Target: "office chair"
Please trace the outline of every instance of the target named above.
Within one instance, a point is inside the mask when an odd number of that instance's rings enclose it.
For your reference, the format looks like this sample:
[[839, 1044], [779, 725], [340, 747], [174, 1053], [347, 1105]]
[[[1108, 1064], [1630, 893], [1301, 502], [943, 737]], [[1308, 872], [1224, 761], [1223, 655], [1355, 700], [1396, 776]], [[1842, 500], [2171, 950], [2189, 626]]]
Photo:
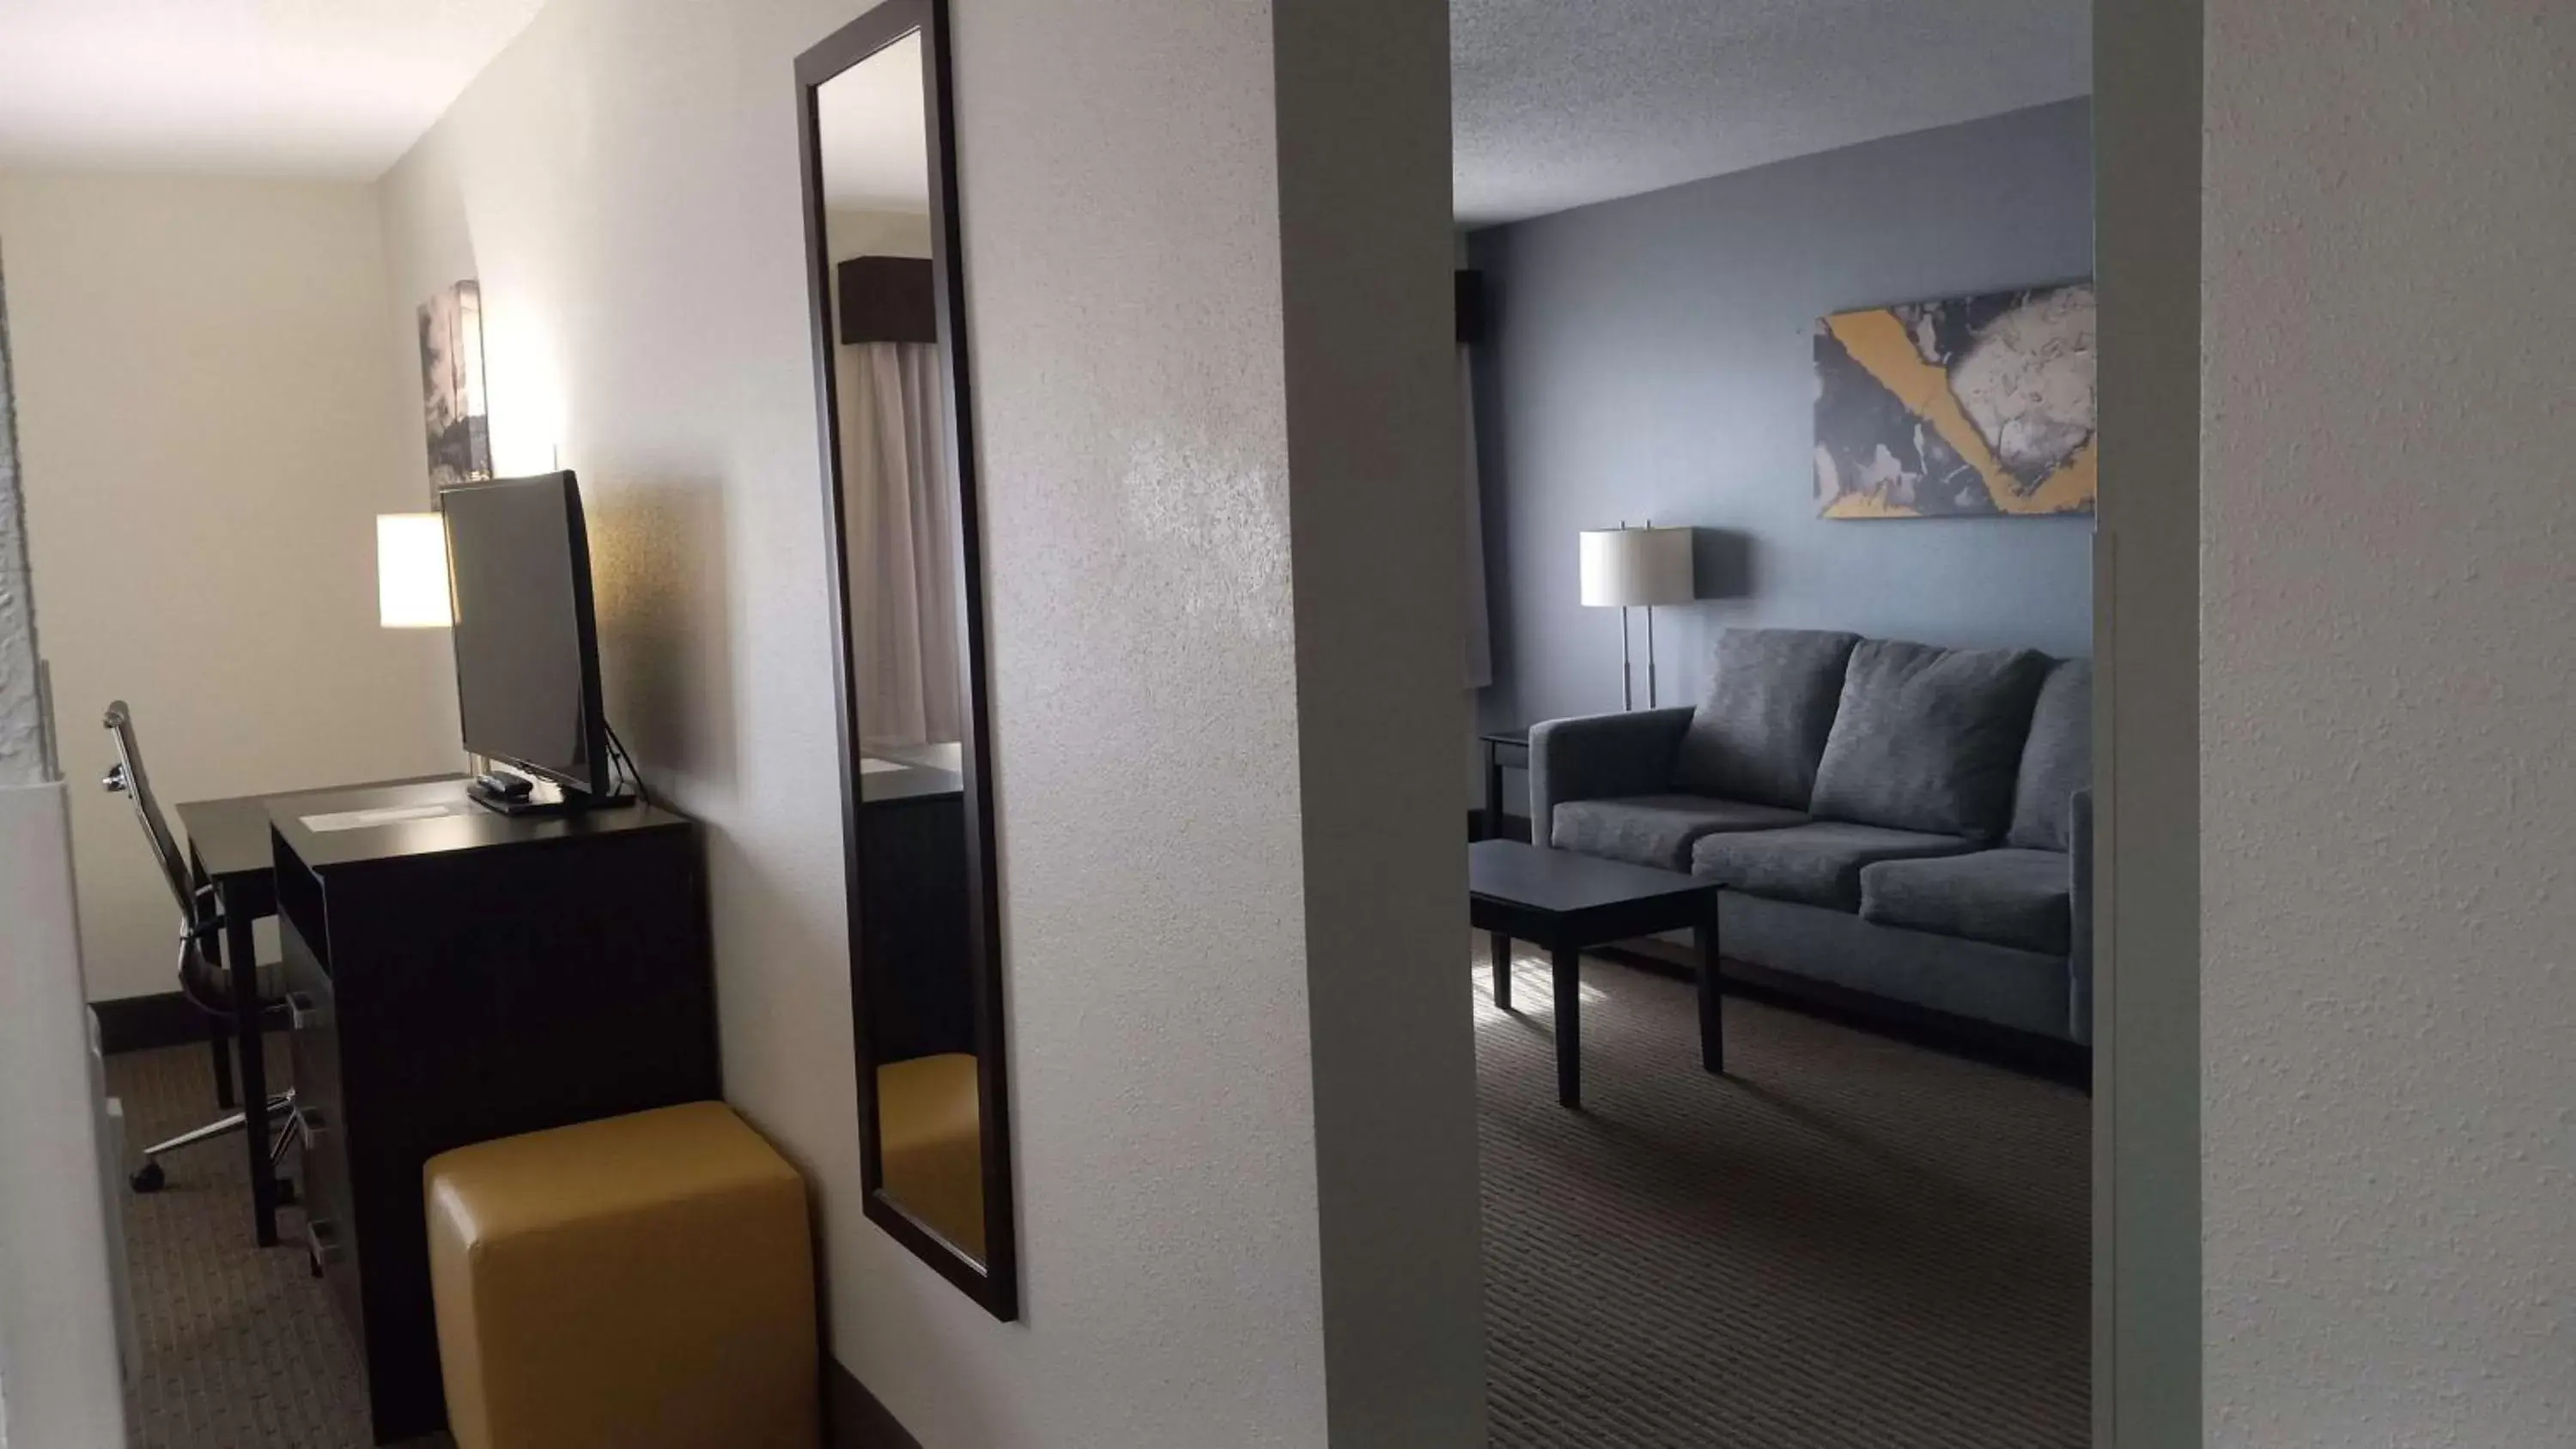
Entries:
[[[230, 1024], [236, 1016], [229, 974], [223, 968], [217, 946], [226, 928], [213, 889], [194, 885], [190, 870], [150, 788], [135, 738], [128, 706], [121, 700], [111, 703], [102, 721], [113, 737], [118, 760], [101, 781], [107, 791], [130, 796], [156, 860], [181, 912], [177, 971], [181, 993], [189, 1003], [221, 1023]], [[246, 1113], [235, 1113], [145, 1149], [143, 1165], [132, 1174], [131, 1185], [138, 1194], [158, 1191], [167, 1180], [159, 1159], [177, 1150], [245, 1131]], [[280, 1164], [292, 1140], [290, 1127], [297, 1094], [291, 1089], [269, 1096], [267, 1111], [277, 1134], [268, 1147], [272, 1168]], [[283, 1001], [262, 997], [262, 1014], [283, 1010]]]

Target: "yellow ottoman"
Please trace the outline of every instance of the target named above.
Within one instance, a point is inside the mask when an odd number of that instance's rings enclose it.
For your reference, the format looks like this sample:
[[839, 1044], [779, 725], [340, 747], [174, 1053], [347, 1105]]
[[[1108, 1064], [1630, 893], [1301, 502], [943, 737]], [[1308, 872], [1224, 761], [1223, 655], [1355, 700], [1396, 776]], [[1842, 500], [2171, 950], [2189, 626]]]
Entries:
[[451, 1431], [460, 1449], [812, 1449], [820, 1440], [816, 1316], [806, 1199], [800, 1176], [757, 1134], [721, 1103], [696, 1103], [479, 1144], [434, 1157], [424, 1168], [437, 1331]]
[[979, 1262], [986, 1256], [977, 1060], [972, 1054], [950, 1053], [893, 1063], [876, 1069], [883, 1192], [923, 1224]]

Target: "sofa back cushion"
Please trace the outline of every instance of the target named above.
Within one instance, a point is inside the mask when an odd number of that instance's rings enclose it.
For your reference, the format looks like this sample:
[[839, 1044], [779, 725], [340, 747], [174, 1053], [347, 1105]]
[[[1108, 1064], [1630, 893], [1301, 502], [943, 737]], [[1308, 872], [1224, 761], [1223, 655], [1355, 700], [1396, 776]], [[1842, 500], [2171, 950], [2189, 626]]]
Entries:
[[1682, 791], [1796, 810], [1807, 809], [1844, 682], [1845, 667], [1859, 636], [1838, 632], [1768, 629], [1725, 629], [1712, 649], [1712, 679], [1680, 746], [1674, 784]]
[[2019, 848], [2064, 851], [2071, 849], [2070, 809], [2073, 793], [2091, 784], [2092, 677], [2089, 659], [2062, 660], [2051, 669], [2039, 693], [2019, 766], [2014, 808], [2006, 843]]
[[2024, 650], [1948, 650], [1903, 641], [1863, 640], [1851, 654], [1839, 705], [1817, 774], [1812, 811], [1821, 817], [1985, 840], [2001, 837], [2010, 822], [2017, 773], [2034, 704], [2049, 668], [2047, 656]]

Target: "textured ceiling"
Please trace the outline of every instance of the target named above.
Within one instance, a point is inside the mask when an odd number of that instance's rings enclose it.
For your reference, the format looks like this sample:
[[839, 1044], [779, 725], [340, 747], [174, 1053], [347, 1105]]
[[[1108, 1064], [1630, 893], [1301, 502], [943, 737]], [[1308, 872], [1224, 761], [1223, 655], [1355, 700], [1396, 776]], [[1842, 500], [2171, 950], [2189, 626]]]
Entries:
[[928, 158], [921, 42], [916, 34], [880, 51], [819, 87], [817, 113], [827, 204], [837, 208], [924, 213], [928, 211]]
[[2090, 21], [2088, 0], [1503, 0], [1452, 0], [1456, 213], [1468, 226], [1522, 218], [1861, 142], [2086, 94], [2090, 89]]
[[[2089, 90], [2089, 11], [2083, 0], [1452, 0], [1457, 214], [1469, 225], [1528, 216], [1872, 139], [2079, 95]], [[390, 165], [539, 9], [543, 0], [0, 0], [0, 164], [107, 166], [369, 179]], [[872, 193], [878, 183], [855, 179], [852, 194]]]
[[0, 164], [233, 172], [369, 180], [399, 158], [466, 85], [537, 14], [543, 0], [0, 0]]

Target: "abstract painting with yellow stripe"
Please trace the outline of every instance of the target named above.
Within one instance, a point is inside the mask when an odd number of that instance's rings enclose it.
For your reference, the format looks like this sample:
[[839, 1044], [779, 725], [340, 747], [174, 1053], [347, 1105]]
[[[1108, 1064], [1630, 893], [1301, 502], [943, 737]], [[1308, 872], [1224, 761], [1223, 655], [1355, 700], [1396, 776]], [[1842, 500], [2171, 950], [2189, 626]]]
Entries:
[[1815, 477], [1821, 513], [1830, 518], [2091, 514], [2096, 506], [2096, 299], [2090, 282], [1840, 312], [1823, 319], [1816, 332]]

